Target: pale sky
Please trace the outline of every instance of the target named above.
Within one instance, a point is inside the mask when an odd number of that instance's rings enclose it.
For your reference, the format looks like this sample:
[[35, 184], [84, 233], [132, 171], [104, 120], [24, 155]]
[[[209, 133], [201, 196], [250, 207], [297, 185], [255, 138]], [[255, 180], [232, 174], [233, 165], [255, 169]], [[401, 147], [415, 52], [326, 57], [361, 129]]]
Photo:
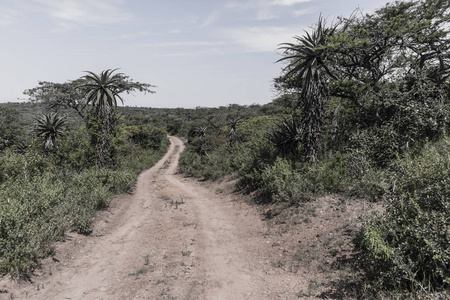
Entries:
[[183, 107], [188, 108], [225, 106], [232, 103], [244, 105], [268, 103], [275, 98], [272, 83], [273, 78], [279, 76], [283, 65], [275, 62], [282, 56], [276, 50], [280, 43], [293, 42], [293, 36], [300, 35], [318, 20], [320, 13], [330, 23], [339, 16], [349, 16], [358, 7], [365, 13], [370, 13], [390, 2], [384, 0], [173, 0], [0, 0], [0, 77], [1, 87], [0, 102], [13, 102], [28, 98], [22, 93], [26, 89], [36, 87], [39, 81], [64, 82], [82, 77], [86, 69], [98, 73], [107, 69], [121, 68], [120, 71], [136, 81], [157, 85], [155, 94], [145, 94], [124, 95], [125, 105], [168, 108]]

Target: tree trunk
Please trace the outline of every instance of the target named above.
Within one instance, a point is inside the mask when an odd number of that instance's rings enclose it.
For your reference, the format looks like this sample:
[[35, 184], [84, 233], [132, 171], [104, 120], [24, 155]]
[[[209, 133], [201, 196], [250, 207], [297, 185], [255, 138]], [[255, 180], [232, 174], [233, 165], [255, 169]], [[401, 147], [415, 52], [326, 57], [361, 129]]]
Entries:
[[313, 84], [310, 91], [303, 100], [303, 106], [301, 122], [302, 122], [302, 128], [304, 133], [305, 159], [311, 164], [316, 164], [318, 161], [318, 154], [320, 147], [322, 129], [324, 114], [323, 96], [321, 94], [316, 84]]

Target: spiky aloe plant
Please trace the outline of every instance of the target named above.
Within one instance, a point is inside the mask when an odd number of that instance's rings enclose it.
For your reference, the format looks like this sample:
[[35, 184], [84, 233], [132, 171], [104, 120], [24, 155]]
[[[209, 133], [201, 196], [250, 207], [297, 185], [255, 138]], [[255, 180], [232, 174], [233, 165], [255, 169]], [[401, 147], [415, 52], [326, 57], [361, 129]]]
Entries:
[[95, 130], [93, 139], [96, 149], [98, 160], [101, 166], [106, 166], [112, 164], [110, 147], [112, 126], [114, 118], [114, 111], [117, 106], [117, 99], [123, 100], [119, 94], [124, 90], [120, 87], [120, 83], [123, 77], [122, 73], [112, 74], [118, 69], [109, 69], [98, 74], [89, 71], [85, 71], [89, 74], [83, 77], [86, 82], [79, 87], [86, 89], [84, 96], [86, 97], [86, 103], [91, 104], [93, 108], [93, 114], [94, 120], [90, 120], [96, 126], [92, 126]]
[[93, 106], [96, 111], [104, 110], [108, 110], [117, 107], [117, 98], [123, 102], [123, 100], [119, 94], [123, 91], [122, 90], [119, 85], [123, 75], [122, 73], [112, 74], [119, 69], [109, 70], [103, 71], [99, 74], [96, 74], [90, 71], [84, 71], [89, 74], [83, 77], [87, 82], [81, 86], [86, 89], [85, 95], [87, 102]]
[[44, 145], [43, 146], [44, 152], [48, 153], [53, 151], [56, 146], [56, 140], [58, 136], [62, 134], [64, 127], [66, 123], [66, 119], [65, 116], [60, 116], [56, 113], [49, 113], [47, 114], [35, 119], [36, 123], [35, 131], [38, 136], [43, 137], [44, 141]]
[[292, 77], [298, 86], [302, 111], [301, 118], [301, 126], [304, 134], [303, 141], [305, 148], [306, 159], [311, 163], [316, 163], [318, 152], [320, 147], [321, 129], [324, 119], [324, 100], [327, 90], [326, 81], [327, 77], [334, 77], [332, 73], [327, 66], [327, 51], [326, 47], [327, 37], [333, 34], [334, 28], [325, 28], [323, 19], [320, 17], [316, 27], [310, 35], [307, 31], [303, 37], [295, 36], [297, 43], [283, 43], [279, 49], [284, 50], [284, 57], [277, 62], [285, 61], [289, 62], [284, 71], [287, 78]]
[[273, 132], [269, 133], [267, 137], [274, 145], [278, 154], [285, 157], [297, 157], [300, 153], [302, 137], [302, 130], [299, 122], [293, 114], [290, 118], [284, 118], [277, 125]]

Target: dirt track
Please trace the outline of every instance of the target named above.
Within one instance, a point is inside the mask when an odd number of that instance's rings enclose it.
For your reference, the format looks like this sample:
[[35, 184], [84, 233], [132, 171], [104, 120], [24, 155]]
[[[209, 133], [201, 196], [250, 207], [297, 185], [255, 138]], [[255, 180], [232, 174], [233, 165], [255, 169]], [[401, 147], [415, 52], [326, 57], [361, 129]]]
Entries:
[[256, 208], [248, 205], [223, 188], [200, 183], [176, 174], [179, 154], [184, 148], [182, 141], [175, 137], [170, 137], [171, 145], [167, 154], [152, 168], [142, 173], [132, 195], [122, 195], [115, 198], [107, 211], [100, 212], [96, 219], [93, 234], [88, 237], [68, 232], [65, 242], [58, 243], [54, 257], [44, 260], [40, 274], [33, 278], [33, 283], [17, 283], [6, 280], [0, 281], [0, 299], [184, 299], [298, 299], [295, 293], [306, 288], [308, 282], [300, 274], [286, 271], [276, 265], [287, 250], [283, 249], [271, 235]]

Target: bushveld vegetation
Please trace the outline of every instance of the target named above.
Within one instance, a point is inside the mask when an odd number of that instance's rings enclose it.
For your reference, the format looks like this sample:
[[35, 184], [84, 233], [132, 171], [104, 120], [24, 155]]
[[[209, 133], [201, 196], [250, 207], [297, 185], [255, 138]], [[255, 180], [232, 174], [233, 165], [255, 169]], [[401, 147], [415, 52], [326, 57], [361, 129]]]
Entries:
[[[450, 283], [450, 197], [449, 192], [450, 142], [447, 131], [450, 121], [449, 2], [437, 0], [391, 2], [368, 16], [356, 11], [349, 17], [343, 17], [329, 24], [321, 17], [310, 31], [294, 38], [295, 42], [280, 45], [282, 75], [273, 81], [279, 96], [267, 105], [240, 106], [235, 104], [217, 108], [175, 109], [125, 108], [113, 109], [116, 92], [151, 91], [151, 85], [134, 82], [122, 74], [114, 75], [110, 70], [61, 84], [42, 82], [38, 87], [25, 91], [34, 102], [14, 109], [0, 106], [0, 274], [28, 276], [38, 264], [38, 259], [52, 251], [52, 243], [67, 229], [89, 233], [91, 217], [95, 210], [105, 208], [112, 194], [128, 189], [139, 171], [153, 162], [168, 145], [161, 127], [170, 134], [186, 137], [187, 147], [180, 159], [180, 170], [188, 175], [213, 180], [227, 176], [237, 180], [237, 189], [253, 194], [258, 203], [299, 204], [326, 193], [336, 193], [383, 203], [385, 209], [365, 223], [355, 235], [355, 245], [359, 252], [356, 267], [363, 271], [365, 295], [381, 298], [388, 293], [402, 293], [406, 299], [415, 293], [448, 291]], [[111, 82], [111, 92], [95, 90], [95, 82]], [[27, 111], [27, 118], [18, 115], [27, 109], [36, 110], [36, 103], [45, 108], [41, 116]]]
[[[365, 293], [381, 296], [377, 293], [401, 292], [406, 293], [448, 291], [450, 280], [449, 149], [448, 127], [450, 122], [449, 83], [449, 1], [424, 0], [420, 1], [405, 1], [388, 4], [372, 14], [364, 15], [357, 10], [348, 18], [341, 17], [330, 25], [321, 17], [309, 32], [294, 38], [295, 42], [280, 45], [282, 75], [274, 80], [279, 97], [268, 105], [245, 107], [233, 105], [216, 109], [197, 108], [181, 120], [174, 118], [170, 129], [188, 138], [188, 146], [181, 158], [181, 168], [186, 174], [207, 179], [216, 179], [226, 175], [237, 179], [239, 189], [254, 193], [256, 201], [263, 203], [302, 203], [324, 193], [337, 193], [385, 203], [385, 210], [362, 226], [355, 238], [355, 244], [360, 253], [357, 268], [363, 270]], [[174, 124], [184, 123], [181, 129]]]
[[26, 91], [35, 103], [16, 105], [16, 110], [5, 104], [0, 107], [0, 276], [8, 274], [15, 278], [28, 278], [39, 265], [39, 259], [52, 253], [54, 242], [62, 238], [67, 229], [88, 235], [91, 230], [91, 220], [96, 210], [106, 208], [113, 195], [130, 190], [140, 171], [153, 165], [167, 149], [168, 143], [165, 131], [143, 120], [128, 120], [116, 110], [116, 98], [121, 92], [134, 90], [149, 91], [150, 85], [132, 82], [122, 74], [108, 70], [99, 75], [92, 73], [78, 80], [63, 84], [41, 83], [39, 87]]

